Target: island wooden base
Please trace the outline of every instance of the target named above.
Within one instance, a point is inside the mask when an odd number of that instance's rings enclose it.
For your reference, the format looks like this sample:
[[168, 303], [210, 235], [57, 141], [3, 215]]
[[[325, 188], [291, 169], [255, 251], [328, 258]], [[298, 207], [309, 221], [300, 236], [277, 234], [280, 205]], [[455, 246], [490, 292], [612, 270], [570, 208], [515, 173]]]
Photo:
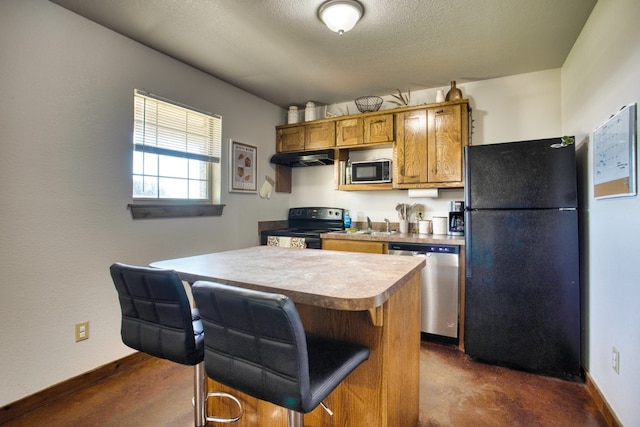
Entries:
[[[376, 320], [377, 326], [372, 325], [372, 318], [369, 311], [341, 311], [306, 305], [297, 305], [303, 323], [308, 331], [369, 346], [371, 351], [370, 358], [360, 366], [325, 400], [325, 404], [335, 413], [331, 417], [321, 406], [304, 416], [304, 426], [376, 427], [417, 426], [419, 419], [419, 365], [420, 343], [420, 270], [408, 277], [408, 282], [399, 288], [384, 304]], [[226, 391], [239, 398], [243, 405], [245, 415], [233, 426], [287, 427], [286, 410], [275, 405], [252, 398], [208, 379], [208, 390], [213, 391]], [[234, 411], [233, 407], [225, 406], [226, 402], [215, 399], [209, 402], [209, 413], [218, 416], [227, 416]]]

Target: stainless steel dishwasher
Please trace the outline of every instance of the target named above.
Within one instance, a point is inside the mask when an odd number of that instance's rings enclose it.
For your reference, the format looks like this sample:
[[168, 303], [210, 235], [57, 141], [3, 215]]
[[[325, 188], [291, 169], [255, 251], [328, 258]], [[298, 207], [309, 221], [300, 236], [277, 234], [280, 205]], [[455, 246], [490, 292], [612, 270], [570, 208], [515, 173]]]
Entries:
[[389, 242], [389, 255], [414, 256], [421, 256], [426, 258], [426, 265], [421, 274], [421, 332], [453, 338], [458, 338], [459, 306], [459, 246], [455, 245], [405, 243], [397, 242]]

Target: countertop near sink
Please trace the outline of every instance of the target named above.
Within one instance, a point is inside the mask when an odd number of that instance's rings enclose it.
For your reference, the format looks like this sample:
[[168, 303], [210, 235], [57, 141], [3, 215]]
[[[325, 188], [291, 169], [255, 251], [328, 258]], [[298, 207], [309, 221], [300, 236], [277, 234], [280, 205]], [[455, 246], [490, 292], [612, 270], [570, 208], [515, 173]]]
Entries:
[[417, 243], [427, 244], [431, 243], [438, 244], [448, 244], [465, 246], [464, 236], [438, 235], [430, 234], [426, 235], [414, 233], [403, 233], [381, 234], [369, 234], [353, 232], [331, 232], [329, 233], [321, 233], [320, 238], [328, 240], [356, 240], [363, 241], [394, 242]]

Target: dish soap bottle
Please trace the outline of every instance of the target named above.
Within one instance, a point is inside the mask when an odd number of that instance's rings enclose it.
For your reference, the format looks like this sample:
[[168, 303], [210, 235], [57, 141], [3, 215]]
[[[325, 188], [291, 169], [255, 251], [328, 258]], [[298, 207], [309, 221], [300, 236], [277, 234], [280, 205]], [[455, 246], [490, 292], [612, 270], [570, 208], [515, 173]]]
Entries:
[[351, 228], [351, 219], [350, 215], [348, 211], [345, 211], [344, 218], [344, 223], [345, 229], [347, 229]]

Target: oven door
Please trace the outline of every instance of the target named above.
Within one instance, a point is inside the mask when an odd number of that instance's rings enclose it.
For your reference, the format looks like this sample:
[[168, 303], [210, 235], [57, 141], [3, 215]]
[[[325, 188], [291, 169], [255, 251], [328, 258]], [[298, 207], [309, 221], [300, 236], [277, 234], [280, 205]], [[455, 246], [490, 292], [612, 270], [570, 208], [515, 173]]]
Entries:
[[305, 238], [306, 247], [310, 249], [322, 249], [321, 240], [318, 232], [312, 232], [298, 231], [287, 229], [281, 229], [279, 230], [263, 230], [261, 233], [261, 245], [266, 245], [267, 243], [268, 236], [299, 237]]

